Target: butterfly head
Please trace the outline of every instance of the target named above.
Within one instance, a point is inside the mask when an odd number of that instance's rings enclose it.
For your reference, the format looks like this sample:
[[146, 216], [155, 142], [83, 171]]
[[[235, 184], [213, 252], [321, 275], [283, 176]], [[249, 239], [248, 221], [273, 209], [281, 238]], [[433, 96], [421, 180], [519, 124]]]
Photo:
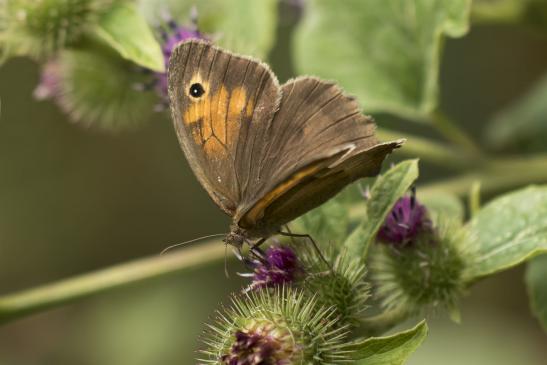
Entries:
[[238, 249], [241, 249], [247, 238], [245, 231], [236, 225], [232, 225], [230, 232], [227, 234], [223, 241], [227, 244], [233, 246]]

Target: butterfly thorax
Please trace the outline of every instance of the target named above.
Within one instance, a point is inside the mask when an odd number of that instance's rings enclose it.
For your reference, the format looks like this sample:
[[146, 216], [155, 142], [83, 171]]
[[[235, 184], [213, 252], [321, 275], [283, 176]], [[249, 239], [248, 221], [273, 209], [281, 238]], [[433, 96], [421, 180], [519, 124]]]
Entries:
[[247, 239], [246, 232], [242, 229], [236, 225], [235, 224], [230, 227], [231, 229], [224, 239], [225, 243], [235, 247], [240, 250]]
[[261, 229], [255, 226], [256, 229], [246, 229], [239, 226], [234, 222], [230, 227], [230, 232], [225, 236], [224, 242], [233, 246], [237, 248], [241, 248], [245, 242], [251, 244], [257, 240], [267, 238], [275, 234], [279, 229], [273, 231]]

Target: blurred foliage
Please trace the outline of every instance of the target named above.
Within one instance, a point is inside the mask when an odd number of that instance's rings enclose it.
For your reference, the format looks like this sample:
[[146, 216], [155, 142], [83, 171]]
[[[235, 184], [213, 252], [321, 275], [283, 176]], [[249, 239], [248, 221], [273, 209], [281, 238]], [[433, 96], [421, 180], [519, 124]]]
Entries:
[[265, 58], [275, 41], [274, 37], [277, 20], [277, 0], [263, 0], [259, 1], [249, 0], [238, 0], [232, 1], [214, 0], [194, 2], [190, 1], [168, 0], [137, 0], [141, 12], [152, 26], [157, 26], [168, 15], [178, 21], [184, 23], [188, 18], [193, 7], [197, 10], [198, 18], [198, 27], [201, 32], [212, 35], [216, 44], [238, 53], [248, 54], [261, 58]]
[[537, 82], [537, 83], [528, 93], [512, 104], [500, 111], [496, 117], [489, 123], [486, 129], [486, 138], [490, 146], [496, 150], [531, 152], [547, 152], [547, 146], [545, 142], [547, 136], [547, 74]]
[[45, 0], [41, 1], [29, 0], [3, 0], [0, 4], [0, 47], [5, 57], [16, 55], [29, 55], [38, 59], [43, 59], [51, 56], [54, 52], [78, 42], [83, 34], [93, 28], [103, 14], [109, 10], [113, 0]]
[[390, 112], [409, 118], [425, 118], [436, 108], [438, 95], [438, 76], [443, 36], [462, 37], [468, 29], [469, 0], [441, 1], [423, 1], [387, 0], [380, 7], [375, 0], [360, 0], [339, 2], [316, 0], [307, 3], [305, 16], [295, 35], [295, 58], [299, 73], [314, 74], [324, 78], [337, 80], [347, 90], [356, 95], [367, 112]]
[[547, 255], [542, 255], [532, 260], [528, 265], [526, 275], [526, 280], [532, 311], [542, 325], [543, 329], [547, 332], [547, 284], [546, 280], [547, 276]]
[[133, 128], [151, 118], [157, 98], [155, 94], [149, 91], [144, 92], [137, 89], [137, 85], [146, 81], [150, 76], [135, 71], [135, 66], [122, 59], [111, 48], [91, 40], [80, 47], [60, 52], [58, 63], [62, 71], [60, 75], [61, 93], [58, 98], [60, 106], [70, 114], [73, 120], [88, 126], [93, 126], [106, 130], [116, 130]]

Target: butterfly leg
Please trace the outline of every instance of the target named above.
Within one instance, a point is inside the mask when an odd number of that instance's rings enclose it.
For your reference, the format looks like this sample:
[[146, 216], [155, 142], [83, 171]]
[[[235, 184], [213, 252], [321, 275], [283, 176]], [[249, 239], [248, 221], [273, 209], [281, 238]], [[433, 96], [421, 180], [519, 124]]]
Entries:
[[308, 234], [299, 234], [293, 233], [289, 230], [288, 232], [279, 231], [279, 234], [283, 236], [294, 238], [307, 238], [312, 244], [316, 252], [321, 259], [327, 266], [332, 272], [332, 267], [331, 265], [326, 259], [317, 245], [313, 238]]
[[265, 253], [260, 247], [266, 240], [267, 239], [263, 238], [257, 241], [257, 242], [249, 244], [251, 254], [255, 256], [258, 259], [264, 262], [265, 260]]

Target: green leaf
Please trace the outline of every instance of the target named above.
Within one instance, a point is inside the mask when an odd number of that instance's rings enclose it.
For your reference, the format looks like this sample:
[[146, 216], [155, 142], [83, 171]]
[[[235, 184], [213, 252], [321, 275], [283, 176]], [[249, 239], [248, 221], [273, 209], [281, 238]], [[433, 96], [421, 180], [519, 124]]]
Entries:
[[501, 271], [519, 264], [537, 255], [547, 251], [547, 186], [532, 186], [500, 197], [487, 204], [467, 225], [470, 262], [464, 273], [466, 280], [471, 281]]
[[547, 75], [545, 75], [528, 93], [507, 108], [501, 111], [489, 124], [486, 130], [486, 138], [489, 145], [493, 148], [499, 150], [521, 151], [532, 152], [546, 151], [545, 139], [547, 138]]
[[139, 0], [139, 8], [150, 24], [157, 24], [162, 22], [162, 11], [167, 13], [181, 24], [189, 24], [191, 8], [195, 6], [198, 12], [198, 26], [200, 31], [206, 34], [211, 35], [215, 43], [232, 51], [261, 58], [265, 58], [274, 44], [277, 21], [277, 0], [234, 0], [230, 1], [218, 0], [201, 1], [197, 2], [174, 0]]
[[370, 244], [375, 238], [378, 231], [393, 206], [400, 197], [404, 195], [418, 176], [418, 160], [408, 160], [400, 163], [386, 172], [386, 173], [378, 177], [371, 190], [371, 196], [366, 203], [366, 208], [362, 223], [354, 229], [344, 243], [350, 254], [353, 254], [363, 258], [367, 255]]
[[384, 0], [356, 0], [338, 1], [316, 0], [307, 2], [304, 18], [296, 32], [294, 46], [295, 60], [299, 73], [312, 74], [337, 81], [349, 92], [356, 95], [367, 112], [392, 112], [405, 117], [424, 118], [437, 107], [438, 89], [438, 77], [443, 35], [461, 37], [467, 32], [470, 7], [470, 0]]
[[372, 337], [353, 345], [353, 360], [360, 360], [355, 363], [365, 365], [402, 365], [423, 341], [427, 335], [428, 329], [426, 322], [422, 321], [412, 329], [389, 336], [383, 337]]
[[112, 7], [112, 9], [102, 16], [98, 24], [95, 29], [95, 34], [118, 52], [122, 57], [142, 66], [158, 72], [164, 72], [165, 70], [163, 53], [159, 44], [154, 37], [144, 17], [138, 11], [134, 4], [122, 2]]
[[542, 255], [530, 261], [527, 268], [526, 275], [526, 282], [532, 311], [540, 322], [544, 330], [547, 332], [547, 255]]

